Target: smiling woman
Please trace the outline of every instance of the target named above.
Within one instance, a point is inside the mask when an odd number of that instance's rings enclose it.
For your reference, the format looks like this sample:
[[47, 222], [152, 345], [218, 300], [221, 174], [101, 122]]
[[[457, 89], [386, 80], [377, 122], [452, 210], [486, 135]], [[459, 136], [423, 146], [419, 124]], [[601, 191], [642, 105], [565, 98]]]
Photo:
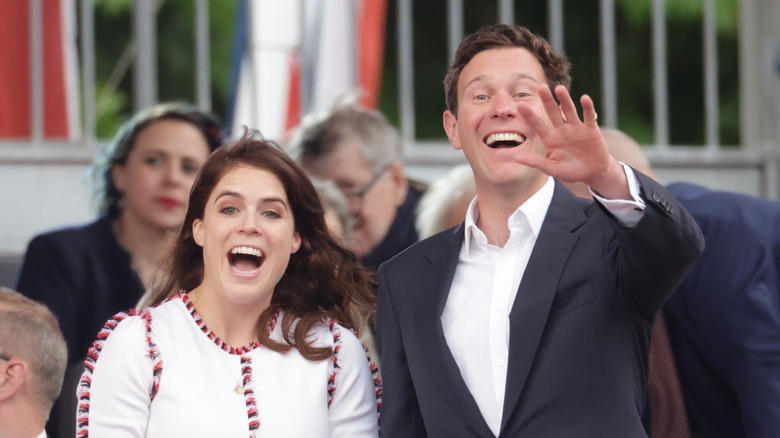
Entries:
[[381, 398], [381, 382], [359, 339], [366, 313], [374, 306], [373, 275], [361, 266], [355, 254], [343, 247], [329, 232], [317, 191], [299, 167], [280, 148], [249, 133], [235, 143], [218, 149], [206, 162], [190, 194], [189, 207], [171, 257], [172, 266], [166, 284], [145, 300], [154, 307], [119, 314], [109, 321], [91, 350], [80, 388], [81, 409], [78, 415], [79, 432], [99, 437], [187, 436], [192, 437], [247, 436], [329, 437], [333, 436], [378, 437], [378, 403]]

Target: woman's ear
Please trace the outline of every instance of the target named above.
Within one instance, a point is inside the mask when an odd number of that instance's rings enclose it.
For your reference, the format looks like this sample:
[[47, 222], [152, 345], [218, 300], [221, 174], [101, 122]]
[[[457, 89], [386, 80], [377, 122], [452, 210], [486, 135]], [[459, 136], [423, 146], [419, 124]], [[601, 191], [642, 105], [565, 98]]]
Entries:
[[294, 234], [293, 240], [291, 248], [291, 254], [295, 253], [299, 250], [302, 243], [302, 241], [299, 233], [296, 231]]
[[193, 238], [195, 242], [198, 246], [203, 247], [205, 239], [202, 220], [197, 218], [193, 222], [192, 226]]

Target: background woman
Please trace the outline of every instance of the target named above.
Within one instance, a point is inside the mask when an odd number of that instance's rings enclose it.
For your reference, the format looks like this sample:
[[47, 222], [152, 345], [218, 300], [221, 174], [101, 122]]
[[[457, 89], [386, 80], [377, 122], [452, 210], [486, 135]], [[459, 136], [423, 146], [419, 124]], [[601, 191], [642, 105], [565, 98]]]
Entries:
[[165, 287], [148, 299], [157, 306], [123, 313], [109, 321], [90, 351], [80, 387], [79, 433], [97, 437], [215, 437], [276, 436], [295, 437], [377, 437], [380, 382], [358, 338], [364, 322], [361, 313], [374, 306], [373, 275], [363, 269], [354, 253], [346, 249], [328, 232], [318, 194], [304, 173], [277, 145], [246, 135], [235, 144], [223, 146], [208, 158], [193, 188], [188, 211], [172, 255], [172, 270]]
[[90, 224], [53, 231], [35, 237], [28, 246], [16, 287], [20, 292], [47, 305], [57, 317], [68, 346], [70, 370], [78, 369], [73, 379], [66, 379], [61, 398], [53, 410], [46, 429], [53, 438], [73, 436], [76, 383], [82, 369], [83, 360], [95, 335], [107, 319], [117, 312], [133, 306], [147, 289], [153, 286], [157, 264], [170, 250], [186, 214], [189, 191], [200, 168], [208, 156], [221, 142], [220, 127], [215, 117], [186, 104], [168, 103], [158, 105], [136, 115], [123, 126], [112, 141], [95, 159], [92, 171], [96, 186], [100, 217]]

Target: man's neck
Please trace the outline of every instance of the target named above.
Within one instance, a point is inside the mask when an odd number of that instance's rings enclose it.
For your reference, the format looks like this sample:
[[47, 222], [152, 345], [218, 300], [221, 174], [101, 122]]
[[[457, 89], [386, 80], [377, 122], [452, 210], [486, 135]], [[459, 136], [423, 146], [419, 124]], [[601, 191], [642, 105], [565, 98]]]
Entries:
[[543, 175], [522, 188], [498, 189], [492, 186], [482, 190], [477, 185], [479, 216], [476, 222], [477, 227], [484, 233], [490, 244], [503, 248], [510, 236], [508, 220], [517, 210], [521, 206], [544, 186], [548, 179], [548, 175]]
[[0, 438], [38, 438], [43, 431], [45, 426], [45, 420], [41, 419], [35, 412], [39, 407], [30, 406], [20, 411], [16, 409], [5, 409], [8, 407], [0, 405]]

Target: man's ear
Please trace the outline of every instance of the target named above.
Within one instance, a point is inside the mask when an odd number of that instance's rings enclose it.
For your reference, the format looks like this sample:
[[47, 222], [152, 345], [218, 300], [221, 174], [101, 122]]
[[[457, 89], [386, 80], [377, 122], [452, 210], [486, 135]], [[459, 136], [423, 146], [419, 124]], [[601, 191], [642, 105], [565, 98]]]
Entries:
[[447, 110], [443, 113], [443, 123], [444, 129], [448, 138], [450, 142], [456, 150], [460, 150], [461, 146], [458, 135], [457, 130], [457, 118], [451, 111]]
[[26, 380], [29, 373], [29, 369], [25, 361], [13, 358], [8, 361], [0, 361], [0, 401], [4, 401], [10, 399], [21, 390]]
[[404, 172], [403, 165], [397, 161], [389, 165], [388, 171], [390, 174], [393, 187], [392, 194], [392, 201], [396, 207], [402, 205], [405, 201], [408, 191], [408, 181]]

